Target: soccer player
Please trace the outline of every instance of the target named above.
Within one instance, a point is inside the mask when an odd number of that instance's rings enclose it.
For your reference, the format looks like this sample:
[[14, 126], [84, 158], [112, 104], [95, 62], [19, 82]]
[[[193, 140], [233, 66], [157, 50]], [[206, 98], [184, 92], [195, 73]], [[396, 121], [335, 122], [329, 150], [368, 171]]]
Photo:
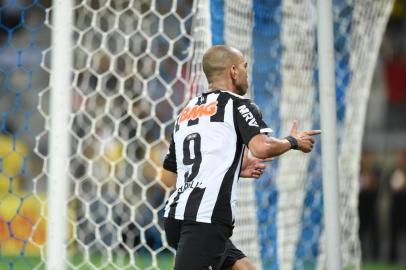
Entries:
[[[220, 269], [235, 270], [255, 270], [255, 266], [250, 262], [246, 256], [242, 251], [235, 247], [231, 240], [229, 239], [226, 245], [226, 249]], [[249, 154], [247, 149], [245, 149], [239, 177], [246, 178], [254, 178], [258, 179], [262, 174], [266, 166], [265, 162], [270, 161], [272, 159], [259, 159]], [[161, 180], [166, 186], [170, 188], [175, 186], [176, 182], [177, 174], [171, 171], [163, 169], [161, 173]], [[176, 239], [173, 241], [176, 243]], [[176, 244], [173, 244], [174, 245], [176, 248]]]
[[168, 153], [163, 163], [164, 173], [176, 173], [176, 189], [167, 201], [165, 208], [165, 229], [169, 245], [176, 247], [175, 270], [183, 270], [224, 269], [224, 262], [237, 248], [230, 246], [229, 238], [232, 235], [236, 202], [236, 190], [245, 146], [256, 158], [265, 159], [280, 155], [292, 149], [307, 153], [311, 151], [315, 141], [312, 136], [320, 134], [320, 130], [298, 131], [298, 123], [294, 120], [289, 137], [279, 139], [266, 135], [272, 131], [264, 122], [257, 106], [249, 99], [243, 97], [248, 90], [247, 69], [247, 61], [241, 52], [229, 46], [219, 45], [209, 49], [203, 57], [203, 69], [209, 83], [209, 88], [207, 92], [190, 100], [176, 120]]

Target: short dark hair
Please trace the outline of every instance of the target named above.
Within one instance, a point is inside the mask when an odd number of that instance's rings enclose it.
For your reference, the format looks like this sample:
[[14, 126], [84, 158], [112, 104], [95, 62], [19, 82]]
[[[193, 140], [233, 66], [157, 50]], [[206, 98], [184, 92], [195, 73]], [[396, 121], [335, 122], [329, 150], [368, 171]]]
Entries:
[[202, 63], [203, 69], [208, 81], [211, 82], [213, 76], [219, 75], [225, 71], [227, 67], [234, 64], [237, 65], [238, 61], [237, 50], [229, 46], [223, 45], [217, 45], [212, 47], [204, 54]]

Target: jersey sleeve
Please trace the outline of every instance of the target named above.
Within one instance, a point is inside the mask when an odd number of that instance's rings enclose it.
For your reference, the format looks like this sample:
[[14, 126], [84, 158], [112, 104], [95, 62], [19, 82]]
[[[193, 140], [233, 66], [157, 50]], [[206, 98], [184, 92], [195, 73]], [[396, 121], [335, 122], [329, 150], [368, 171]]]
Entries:
[[270, 133], [273, 131], [266, 124], [262, 119], [262, 115], [257, 105], [248, 99], [239, 99], [235, 101], [235, 123], [237, 130], [241, 137], [245, 145], [248, 145], [249, 141], [256, 135], [263, 133]]
[[173, 135], [171, 141], [170, 145], [169, 150], [164, 160], [163, 164], [163, 168], [167, 170], [172, 172], [177, 173], [177, 167], [176, 158], [175, 145], [173, 137]]

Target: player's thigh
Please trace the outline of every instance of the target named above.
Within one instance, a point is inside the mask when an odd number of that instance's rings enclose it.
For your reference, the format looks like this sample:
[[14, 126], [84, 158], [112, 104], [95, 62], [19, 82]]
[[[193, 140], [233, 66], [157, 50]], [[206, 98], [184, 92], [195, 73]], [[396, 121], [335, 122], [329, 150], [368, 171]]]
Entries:
[[235, 270], [256, 270], [255, 266], [251, 263], [247, 257], [245, 257], [236, 261], [234, 265], [230, 268], [228, 269]]
[[216, 270], [220, 269], [221, 260], [226, 248], [226, 243], [231, 234], [230, 228], [219, 224], [211, 224], [190, 222], [183, 224], [176, 254], [175, 261], [175, 270], [206, 270], [211, 269]]

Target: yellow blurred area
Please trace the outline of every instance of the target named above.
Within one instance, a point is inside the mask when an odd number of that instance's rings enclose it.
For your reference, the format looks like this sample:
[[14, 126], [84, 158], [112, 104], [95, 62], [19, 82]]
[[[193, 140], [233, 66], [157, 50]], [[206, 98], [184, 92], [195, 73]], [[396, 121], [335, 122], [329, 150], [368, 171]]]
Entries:
[[[21, 197], [16, 195], [10, 194], [3, 196], [0, 200], [0, 244], [2, 256], [15, 256], [24, 253], [24, 256], [41, 256], [41, 249], [45, 249], [46, 235], [46, 231], [47, 227], [45, 218], [47, 214], [46, 193], [42, 193], [38, 195], [28, 194]], [[74, 209], [75, 204], [69, 206], [68, 214], [70, 218], [75, 219], [76, 215]], [[71, 240], [72, 234], [72, 228], [68, 225], [69, 237]]]
[[41, 247], [45, 243], [46, 235], [46, 223], [44, 218], [46, 211], [44, 202], [45, 194], [41, 194], [39, 197], [32, 195], [24, 197], [19, 197], [13, 194], [9, 194], [0, 198], [0, 241], [2, 249], [2, 256], [8, 256], [17, 255], [23, 252], [27, 256], [39, 256]]
[[[24, 256], [41, 256], [41, 249], [45, 248], [46, 234], [46, 222], [45, 218], [47, 213], [46, 196], [46, 192], [33, 194], [32, 191], [27, 191], [22, 189], [24, 177], [27, 172], [24, 171], [24, 161], [29, 153], [25, 145], [11, 136], [0, 134], [0, 244], [2, 256], [14, 256], [24, 254]], [[71, 217], [75, 217], [75, 212], [71, 209], [69, 213]]]
[[[0, 176], [0, 196], [8, 192], [9, 189], [16, 191], [20, 190], [21, 184], [21, 179], [22, 169], [24, 158], [27, 154], [27, 150], [26, 146], [19, 141], [14, 139], [10, 136], [0, 134], [0, 169], [1, 167]], [[12, 185], [10, 188], [10, 184]]]
[[[0, 235], [0, 242], [3, 256], [22, 254], [36, 255], [40, 254], [39, 246], [45, 242], [46, 226], [41, 213], [43, 213], [41, 201], [36, 197], [32, 195], [24, 195], [21, 189], [24, 171], [23, 173], [24, 160], [28, 153], [26, 146], [11, 136], [0, 134]], [[46, 196], [42, 195], [43, 199]]]
[[125, 154], [124, 152], [123, 154], [123, 145], [120, 141], [116, 140], [110, 140], [106, 145], [104, 148], [103, 155], [105, 158], [111, 162], [116, 162], [123, 158]]

